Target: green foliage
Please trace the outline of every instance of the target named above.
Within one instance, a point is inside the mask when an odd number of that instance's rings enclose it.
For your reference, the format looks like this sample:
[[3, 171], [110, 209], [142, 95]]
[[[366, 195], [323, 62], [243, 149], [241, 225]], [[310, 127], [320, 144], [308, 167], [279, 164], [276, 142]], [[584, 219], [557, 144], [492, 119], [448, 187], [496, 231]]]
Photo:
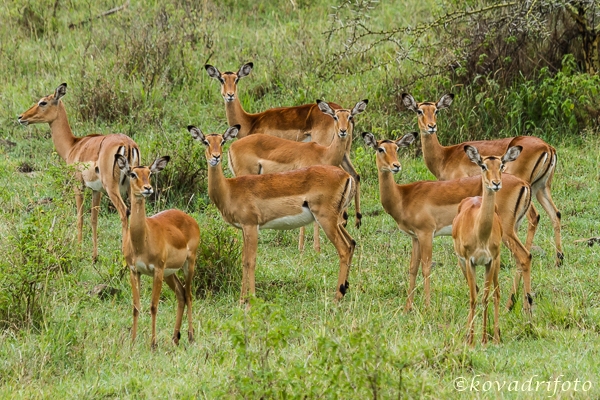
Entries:
[[[8, 223], [13, 226], [8, 228], [9, 234], [0, 239], [0, 248], [4, 257], [0, 258], [0, 327], [20, 327], [39, 324], [44, 318], [47, 311], [46, 302], [60, 286], [57, 283], [57, 278], [70, 272], [70, 267], [77, 256], [77, 252], [74, 246], [73, 226], [64, 217], [66, 213], [71, 214], [72, 203], [59, 198], [51, 200], [50, 205], [33, 205], [14, 212]], [[57, 187], [62, 187], [67, 180], [65, 173], [66, 169], [53, 168], [48, 171]]]
[[201, 239], [199, 247], [194, 280], [196, 295], [202, 297], [209, 297], [221, 291], [231, 293], [233, 289], [239, 289], [242, 273], [241, 252], [242, 244], [239, 239], [239, 231], [224, 223], [219, 213], [212, 204], [204, 210], [204, 222], [201, 226]]

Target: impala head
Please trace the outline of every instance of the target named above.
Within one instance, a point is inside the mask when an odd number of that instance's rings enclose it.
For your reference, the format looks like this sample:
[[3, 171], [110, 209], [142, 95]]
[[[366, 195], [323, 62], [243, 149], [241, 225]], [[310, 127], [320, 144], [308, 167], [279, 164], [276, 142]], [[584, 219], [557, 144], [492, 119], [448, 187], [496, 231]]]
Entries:
[[63, 83], [57, 87], [54, 93], [41, 98], [38, 102], [18, 117], [19, 124], [26, 125], [38, 123], [50, 123], [56, 119], [58, 115], [58, 105], [61, 98], [66, 94], [67, 84]]
[[241, 66], [237, 73], [231, 72], [222, 73], [215, 67], [206, 63], [205, 68], [209, 76], [218, 80], [221, 84], [221, 93], [226, 103], [227, 102], [231, 102], [237, 97], [237, 84], [238, 80], [250, 74], [253, 68], [253, 63], [249, 62]]
[[437, 122], [436, 122], [438, 110], [449, 107], [452, 102], [455, 94], [444, 94], [437, 103], [429, 102], [425, 102], [417, 103], [411, 95], [407, 93], [402, 93], [402, 99], [403, 103], [406, 108], [417, 113], [418, 119], [418, 123], [420, 131], [426, 133], [433, 134], [437, 132]]
[[333, 110], [329, 105], [329, 104], [321, 100], [317, 100], [317, 104], [319, 108], [324, 114], [328, 115], [334, 119], [335, 130], [338, 135], [342, 139], [351, 134], [354, 124], [354, 116], [363, 112], [366, 108], [368, 103], [367, 99], [357, 102], [352, 110], [340, 109]]
[[482, 158], [476, 148], [469, 145], [465, 145], [464, 150], [468, 158], [482, 169], [482, 174], [484, 187], [495, 192], [501, 189], [502, 185], [502, 181], [501, 176], [506, 167], [506, 163], [513, 161], [518, 157], [522, 150], [522, 146], [516, 146], [510, 147], [502, 157], [496, 156], [487, 156]]
[[200, 129], [189, 124], [188, 129], [194, 139], [203, 143], [206, 147], [205, 156], [209, 165], [213, 167], [217, 166], [222, 160], [222, 147], [226, 142], [235, 138], [239, 131], [241, 125], [236, 125], [229, 127], [223, 135], [215, 134], [204, 135]]
[[138, 197], [147, 197], [154, 193], [153, 188], [150, 182], [150, 177], [151, 173], [157, 173], [163, 170], [171, 158], [168, 156], [164, 156], [156, 159], [150, 167], [144, 166], [139, 166], [131, 168], [127, 159], [127, 158], [120, 154], [115, 154], [115, 161], [119, 167], [128, 177], [130, 181], [131, 195]]
[[415, 139], [417, 134], [416, 132], [407, 134], [397, 141], [387, 140], [383, 140], [377, 141], [372, 133], [364, 132], [362, 135], [365, 141], [366, 145], [376, 150], [376, 161], [378, 169], [383, 172], [387, 172], [398, 173], [402, 168], [397, 156], [397, 152], [399, 148], [409, 146]]

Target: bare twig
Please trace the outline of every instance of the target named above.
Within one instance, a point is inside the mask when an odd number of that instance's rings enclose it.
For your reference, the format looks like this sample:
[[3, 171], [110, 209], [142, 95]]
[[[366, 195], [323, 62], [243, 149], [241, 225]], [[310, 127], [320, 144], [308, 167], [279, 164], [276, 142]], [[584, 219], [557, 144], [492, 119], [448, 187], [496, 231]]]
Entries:
[[130, 4], [130, 0], [128, 0], [122, 5], [114, 8], [104, 12], [94, 17], [88, 18], [88, 19], [75, 24], [76, 23], [73, 23], [69, 24], [69, 29], [73, 29], [81, 27], [96, 19], [102, 18], [123, 10], [127, 8]]

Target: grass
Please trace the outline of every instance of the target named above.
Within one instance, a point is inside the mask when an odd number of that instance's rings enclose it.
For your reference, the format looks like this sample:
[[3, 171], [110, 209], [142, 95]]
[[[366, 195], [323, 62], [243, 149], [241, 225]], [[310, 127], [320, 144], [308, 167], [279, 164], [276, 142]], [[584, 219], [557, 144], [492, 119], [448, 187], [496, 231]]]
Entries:
[[[165, 153], [178, 159], [155, 182], [165, 195], [149, 205], [148, 215], [170, 207], [181, 208], [198, 219], [206, 245], [215, 243], [215, 235], [223, 235], [233, 247], [219, 250], [220, 260], [241, 246], [241, 235], [224, 224], [206, 197], [203, 152], [184, 129], [191, 122], [207, 132], [223, 132], [226, 126], [218, 85], [207, 76], [202, 65], [208, 61], [224, 71], [254, 60], [255, 70], [240, 84], [242, 103], [248, 111], [325, 99], [351, 105], [363, 98], [370, 98], [368, 110], [357, 118], [357, 131], [371, 130], [379, 137], [398, 136], [417, 127], [413, 113], [397, 114], [389, 84], [397, 71], [374, 71], [322, 80], [330, 47], [341, 44], [337, 38], [328, 43], [322, 36], [329, 4], [306, 2], [247, 2], [240, 11], [229, 1], [218, 6], [207, 0], [190, 13], [195, 28], [182, 28], [186, 19], [168, 5], [132, 3], [132, 10], [74, 32], [66, 26], [119, 4], [104, 2], [90, 6], [73, 2], [53, 19], [42, 3], [27, 4], [49, 21], [33, 34], [19, 23], [23, 5], [4, 3], [0, 29], [3, 109], [0, 113], [0, 137], [17, 145], [0, 145], [0, 246], [3, 284], [9, 271], [21, 271], [23, 259], [10, 238], [33, 223], [38, 228], [30, 243], [43, 246], [48, 255], [37, 268], [45, 272], [33, 288], [39, 288], [40, 309], [32, 323], [8, 324], [0, 331], [0, 398], [566, 398], [600, 397], [597, 374], [600, 309], [597, 281], [598, 248], [573, 243], [578, 239], [598, 235], [599, 210], [592, 201], [600, 194], [599, 154], [600, 141], [591, 129], [578, 137], [552, 136], [560, 160], [553, 186], [553, 197], [563, 215], [564, 266], [555, 268], [551, 222], [543, 212], [535, 243], [532, 276], [536, 307], [531, 321], [520, 312], [520, 301], [514, 312], [500, 311], [501, 345], [465, 347], [468, 291], [448, 237], [435, 238], [431, 308], [423, 307], [422, 286], [417, 287], [415, 311], [404, 314], [411, 242], [380, 207], [373, 153], [356, 140], [352, 154], [363, 177], [363, 227], [348, 229], [358, 243], [350, 275], [350, 290], [340, 305], [333, 302], [338, 263], [335, 249], [322, 237], [322, 254], [314, 254], [308, 237], [305, 253], [297, 252], [297, 232], [261, 231], [256, 274], [257, 296], [249, 313], [238, 307], [241, 268], [234, 269], [219, 286], [194, 299], [195, 344], [183, 338], [179, 347], [170, 344], [176, 303], [170, 289], [163, 290], [157, 319], [158, 351], [150, 351], [150, 280], [142, 277], [142, 308], [137, 342], [130, 346], [131, 292], [121, 256], [119, 218], [104, 198], [99, 223], [99, 263], [92, 265], [88, 194], [83, 246], [76, 246], [75, 207], [67, 170], [53, 149], [47, 126], [18, 127], [15, 116], [66, 80], [70, 91], [64, 99], [75, 134], [123, 132], [136, 138], [146, 163]], [[140, 64], [126, 75], [114, 45], [143, 38], [122, 36], [125, 26], [142, 33], [163, 9], [187, 36], [168, 33], [177, 52], [167, 52], [166, 67], [158, 70], [154, 83], [145, 81], [153, 72]], [[410, 15], [428, 18], [422, 1], [405, 7], [386, 5], [375, 17], [387, 26]], [[400, 153], [403, 170], [398, 183], [432, 178], [421, 160], [407, 150]], [[504, 305], [515, 266], [507, 250], [503, 248], [500, 284]], [[102, 299], [88, 294], [96, 284], [109, 284], [119, 292]], [[190, 191], [177, 181], [180, 172], [198, 175]], [[111, 107], [95, 116], [80, 108], [93, 103], [98, 111], [105, 100]], [[440, 120], [441, 133], [456, 117], [450, 109]], [[63, 261], [49, 262], [56, 253], [53, 242], [61, 243]], [[459, 392], [456, 386], [463, 377], [474, 388]], [[476, 341], [481, 339], [481, 307], [476, 318]], [[540, 384], [538, 392], [522, 389], [527, 380]], [[24, 162], [33, 167], [34, 173], [17, 172]], [[167, 70], [177, 71], [183, 82], [172, 81]], [[218, 251], [215, 245], [202, 253], [205, 260]], [[508, 385], [516, 380], [522, 390], [509, 390]], [[487, 384], [507, 384], [499, 391]], [[133, 55], [125, 45], [119, 54]], [[12, 32], [20, 41], [5, 40]], [[6, 300], [3, 286], [0, 305]], [[51, 204], [39, 202], [51, 196]], [[147, 53], [145, 61], [157, 60]]]

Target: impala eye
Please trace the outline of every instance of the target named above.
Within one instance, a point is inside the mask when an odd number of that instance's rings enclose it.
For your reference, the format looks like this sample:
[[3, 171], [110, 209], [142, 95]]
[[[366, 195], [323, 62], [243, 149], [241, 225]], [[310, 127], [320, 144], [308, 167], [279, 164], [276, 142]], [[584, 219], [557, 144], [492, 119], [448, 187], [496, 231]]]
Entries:
[[130, 178], [135, 179], [137, 179], [137, 175], [136, 174], [132, 172], [131, 174], [130, 172]]
[[45, 101], [41, 101], [37, 104], [40, 106], [46, 106], [47, 104], [47, 102]]
[[383, 153], [386, 151], [382, 148], [379, 148], [377, 149], [379, 153]]
[[418, 115], [422, 116], [424, 113], [422, 109], [417, 109], [417, 111]]
[[437, 115], [438, 114], [438, 110], [437, 108], [434, 112], [434, 115]]

